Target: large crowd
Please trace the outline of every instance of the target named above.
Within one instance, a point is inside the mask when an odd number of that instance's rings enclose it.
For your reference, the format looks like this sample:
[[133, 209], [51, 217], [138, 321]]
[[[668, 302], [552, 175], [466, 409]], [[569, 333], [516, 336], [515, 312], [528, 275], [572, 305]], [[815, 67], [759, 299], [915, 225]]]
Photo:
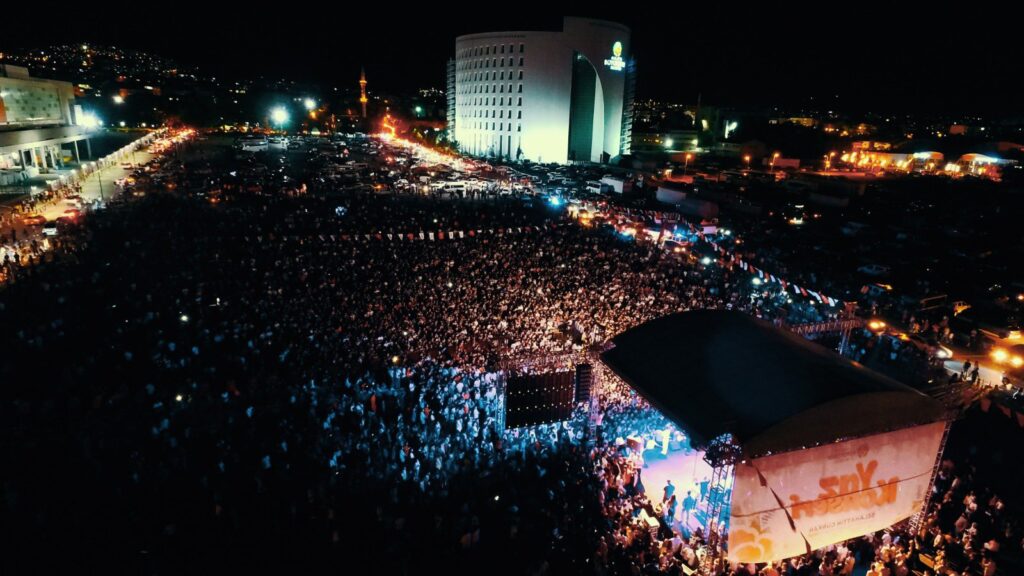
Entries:
[[[172, 571], [337, 565], [383, 573], [410, 573], [444, 565], [452, 572], [535, 574], [689, 574], [703, 556], [705, 534], [639, 527], [638, 516], [664, 517], [671, 503], [645, 493], [641, 463], [622, 438], [666, 428], [665, 420], [611, 376], [600, 379], [596, 414], [581, 406], [569, 422], [515, 430], [501, 430], [500, 368], [511, 359], [547, 354], [583, 358], [591, 347], [632, 326], [669, 313], [698, 308], [735, 308], [769, 316], [765, 303], [735, 288], [742, 283], [727, 270], [704, 268], [610, 232], [579, 227], [546, 206], [525, 207], [509, 200], [459, 201], [366, 196], [283, 195], [243, 184], [224, 186], [215, 203], [177, 191], [114, 204], [65, 237], [51, 261], [22, 269], [0, 294], [2, 363], [5, 479], [2, 516], [11, 549], [34, 550], [44, 543], [81, 561]], [[788, 573], [810, 574], [800, 566], [838, 564], [855, 555], [852, 547], [789, 563]], [[177, 168], [183, 175], [216, 169], [205, 156]], [[418, 238], [437, 231], [473, 232], [442, 239]], [[44, 555], [31, 557], [36, 566], [66, 559]], [[720, 572], [747, 570], [722, 564]], [[946, 527], [941, 513], [931, 526]]]

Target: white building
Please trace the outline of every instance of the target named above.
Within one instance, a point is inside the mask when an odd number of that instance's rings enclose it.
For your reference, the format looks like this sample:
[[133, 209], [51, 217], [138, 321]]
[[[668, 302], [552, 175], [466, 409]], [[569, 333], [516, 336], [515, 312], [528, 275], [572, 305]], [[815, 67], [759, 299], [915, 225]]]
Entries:
[[562, 163], [574, 161], [604, 162], [629, 152], [635, 65], [630, 55], [630, 30], [623, 25], [607, 21], [566, 17], [561, 31], [516, 31], [473, 34], [457, 37], [455, 56], [449, 66], [449, 103], [448, 124], [451, 135], [464, 153], [482, 157]]
[[95, 128], [95, 119], [90, 120], [75, 102], [73, 85], [67, 82], [30, 77], [28, 69], [0, 63], [0, 185], [16, 182], [25, 177], [61, 168], [65, 157], [73, 158], [76, 163], [80, 160], [79, 142], [85, 141], [88, 152], [90, 137]]

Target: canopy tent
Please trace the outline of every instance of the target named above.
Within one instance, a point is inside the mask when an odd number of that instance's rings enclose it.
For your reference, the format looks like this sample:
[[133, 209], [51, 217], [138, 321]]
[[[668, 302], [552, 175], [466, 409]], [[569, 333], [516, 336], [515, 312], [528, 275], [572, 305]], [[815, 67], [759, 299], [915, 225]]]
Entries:
[[855, 438], [942, 420], [944, 410], [940, 403], [915, 390], [868, 369], [806, 339], [739, 312], [702, 310], [672, 314], [643, 324], [612, 338], [613, 347], [601, 355], [604, 362], [660, 411], [690, 433], [697, 445], [704, 445], [723, 434], [730, 433], [747, 457], [797, 450], [849, 438]]

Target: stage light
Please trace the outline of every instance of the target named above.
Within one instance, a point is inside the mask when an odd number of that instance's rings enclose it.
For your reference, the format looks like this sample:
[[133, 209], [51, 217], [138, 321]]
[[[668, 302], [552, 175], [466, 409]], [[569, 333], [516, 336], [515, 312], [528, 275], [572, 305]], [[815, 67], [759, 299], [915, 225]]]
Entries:
[[701, 263], [706, 266], [711, 264], [712, 262], [711, 258], [710, 258], [706, 256], [701, 259]]
[[763, 283], [760, 277], [755, 277], [751, 280], [754, 286], [759, 286]]

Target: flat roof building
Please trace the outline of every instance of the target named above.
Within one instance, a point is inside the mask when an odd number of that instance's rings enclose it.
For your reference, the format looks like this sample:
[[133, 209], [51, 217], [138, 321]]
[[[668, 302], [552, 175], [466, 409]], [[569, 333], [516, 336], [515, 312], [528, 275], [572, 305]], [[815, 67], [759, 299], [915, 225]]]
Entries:
[[0, 185], [16, 184], [22, 179], [62, 167], [66, 150], [75, 161], [79, 160], [78, 142], [89, 138], [96, 122], [90, 120], [74, 102], [74, 91], [72, 83], [31, 77], [26, 68], [0, 63]]
[[449, 103], [448, 120], [449, 135], [457, 142], [462, 152], [479, 157], [540, 162], [605, 162], [629, 152], [635, 65], [630, 55], [630, 29], [620, 24], [601, 20], [565, 17], [562, 31], [511, 31], [465, 35], [457, 38], [455, 55], [448, 68]]

